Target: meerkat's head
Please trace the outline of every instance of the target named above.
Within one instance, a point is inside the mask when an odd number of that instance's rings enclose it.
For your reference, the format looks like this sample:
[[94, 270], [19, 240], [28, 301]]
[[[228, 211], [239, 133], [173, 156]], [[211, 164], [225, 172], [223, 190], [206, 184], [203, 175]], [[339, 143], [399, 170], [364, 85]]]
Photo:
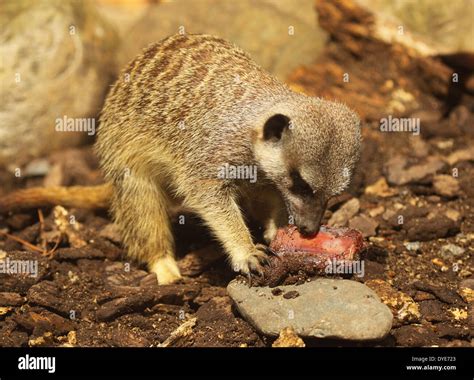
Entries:
[[361, 141], [360, 120], [354, 112], [342, 104], [309, 97], [298, 97], [296, 101], [277, 105], [266, 112], [254, 141], [254, 154], [260, 168], [264, 171], [266, 178], [272, 181], [282, 194], [290, 216], [302, 234], [311, 235], [317, 232], [329, 199], [343, 191], [349, 184], [355, 164], [359, 158]]

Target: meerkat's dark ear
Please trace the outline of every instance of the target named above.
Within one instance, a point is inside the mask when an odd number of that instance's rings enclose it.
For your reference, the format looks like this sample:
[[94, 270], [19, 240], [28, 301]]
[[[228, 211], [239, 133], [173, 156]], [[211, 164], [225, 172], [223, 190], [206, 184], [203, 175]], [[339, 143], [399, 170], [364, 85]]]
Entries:
[[288, 128], [290, 123], [290, 119], [286, 116], [281, 114], [275, 114], [268, 119], [265, 123], [263, 129], [263, 139], [266, 141], [279, 141], [281, 138], [284, 130]]

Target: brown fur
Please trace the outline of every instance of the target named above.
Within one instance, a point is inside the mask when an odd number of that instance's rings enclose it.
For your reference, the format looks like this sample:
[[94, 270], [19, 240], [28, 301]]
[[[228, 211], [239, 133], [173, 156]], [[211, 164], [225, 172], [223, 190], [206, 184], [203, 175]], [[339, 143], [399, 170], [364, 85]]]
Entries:
[[[355, 114], [342, 104], [309, 97], [293, 92], [254, 63], [247, 54], [230, 43], [216, 37], [204, 35], [176, 35], [150, 46], [126, 68], [110, 92], [102, 112], [96, 148], [106, 179], [113, 187], [111, 214], [121, 231], [130, 257], [148, 263], [149, 269], [157, 274], [160, 283], [169, 283], [181, 277], [174, 258], [174, 243], [170, 223], [170, 215], [177, 204], [200, 216], [224, 247], [235, 270], [244, 272], [261, 271], [261, 263], [267, 258], [260, 245], [255, 245], [243, 216], [255, 217], [265, 228], [265, 239], [270, 241], [279, 226], [293, 223], [310, 234], [317, 231], [327, 200], [345, 188], [359, 154], [360, 144], [359, 120]], [[218, 172], [223, 164], [253, 166], [258, 168], [258, 180], [255, 184], [242, 179], [218, 178]]]
[[[96, 148], [108, 181], [112, 183], [115, 189], [112, 209], [116, 222], [121, 229], [130, 255], [148, 263], [161, 282], [171, 282], [180, 276], [173, 258], [174, 248], [169, 219], [170, 205], [178, 201], [201, 217], [224, 246], [235, 268], [247, 272], [258, 267], [265, 255], [254, 244], [239, 207], [246, 202], [244, 181], [217, 179], [217, 173], [222, 164], [245, 165], [259, 165], [259, 181], [248, 194], [254, 199], [258, 187], [272, 188], [274, 203], [265, 213], [268, 227], [287, 221], [286, 206], [300, 216], [306, 213], [286, 194], [289, 162], [307, 172], [307, 181], [321, 188], [317, 205], [308, 208], [309, 212], [319, 207], [321, 213], [327, 198], [343, 188], [340, 170], [344, 165], [352, 169], [358, 150], [358, 118], [342, 105], [303, 96], [292, 92], [253, 62], [247, 54], [230, 43], [216, 37], [203, 35], [176, 35], [150, 46], [130, 64], [112, 90], [103, 109]], [[262, 130], [266, 121], [275, 114], [285, 114], [296, 124], [286, 142], [282, 140], [280, 145], [287, 145], [285, 149], [262, 139]], [[318, 162], [327, 168], [316, 173], [313, 169]], [[337, 154], [341, 157], [339, 164], [330, 162]], [[309, 163], [304, 167], [299, 162], [302, 158]]]

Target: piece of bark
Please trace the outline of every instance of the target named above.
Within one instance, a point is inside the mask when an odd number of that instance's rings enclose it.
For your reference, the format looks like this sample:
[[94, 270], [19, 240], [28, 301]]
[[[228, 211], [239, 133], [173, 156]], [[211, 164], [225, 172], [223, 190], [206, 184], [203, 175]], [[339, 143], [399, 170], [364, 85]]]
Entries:
[[20, 295], [20, 294], [12, 292], [0, 292], [0, 306], [19, 306], [25, 303], [25, 298]]
[[130, 295], [126, 297], [117, 298], [102, 305], [96, 313], [96, 317], [98, 321], [106, 321], [114, 319], [120, 316], [125, 314], [129, 314], [135, 312], [140, 312], [153, 303], [154, 298], [153, 294], [145, 292], [138, 292], [138, 293]]
[[178, 345], [184, 341], [186, 341], [188, 337], [192, 334], [193, 328], [196, 324], [197, 318], [191, 318], [182, 324], [175, 330], [171, 334], [166, 340], [159, 345], [159, 347], [168, 347]]

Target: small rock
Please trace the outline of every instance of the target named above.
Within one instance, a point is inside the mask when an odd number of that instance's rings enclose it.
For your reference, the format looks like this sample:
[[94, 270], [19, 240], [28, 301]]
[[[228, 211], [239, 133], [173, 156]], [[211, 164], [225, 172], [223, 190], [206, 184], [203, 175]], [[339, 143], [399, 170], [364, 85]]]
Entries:
[[376, 230], [378, 226], [378, 222], [371, 218], [365, 215], [360, 215], [352, 218], [349, 222], [349, 227], [360, 231], [364, 237], [367, 237], [376, 235]]
[[460, 188], [458, 180], [453, 177], [449, 175], [437, 175], [433, 177], [433, 187], [436, 194], [446, 197], [454, 197], [458, 195]]
[[408, 162], [407, 158], [402, 156], [397, 156], [388, 161], [386, 166], [387, 174], [387, 179], [390, 184], [403, 185], [410, 183], [415, 183], [420, 181], [429, 175], [434, 174], [445, 166], [444, 162], [439, 157], [429, 156], [424, 163], [405, 168]]
[[370, 209], [369, 212], [368, 210], [369, 216], [373, 218], [378, 216], [384, 213], [385, 209], [383, 205]]
[[418, 305], [411, 297], [404, 293], [393, 288], [391, 285], [384, 281], [379, 279], [373, 279], [375, 280], [370, 280], [365, 283], [368, 287], [375, 291], [385, 305], [389, 307], [396, 320], [399, 324], [418, 322], [421, 316]]
[[[283, 298], [287, 299], [291, 299], [295, 298], [299, 296], [299, 293], [296, 291], [291, 291], [287, 292], [283, 294]], [[273, 295], [273, 292], [272, 293]]]
[[470, 148], [459, 150], [454, 152], [447, 157], [446, 160], [449, 164], [449, 165], [453, 165], [459, 162], [464, 161], [474, 161], [474, 148], [470, 146]]
[[278, 338], [273, 342], [272, 347], [305, 347], [305, 343], [304, 342], [295, 332], [292, 328], [288, 327], [287, 327], [282, 330], [281, 330]]
[[390, 223], [391, 224], [393, 224], [394, 217], [396, 220], [397, 211], [392, 209], [386, 209], [382, 215], [383, 220], [384, 220]]
[[447, 139], [449, 140], [445, 140], [439, 141], [435, 143], [438, 148], [444, 150], [450, 149], [452, 148], [454, 144], [454, 140], [452, 139]]
[[[276, 336], [286, 327], [291, 327], [297, 335], [304, 337], [335, 338], [361, 341], [366, 340], [381, 339], [387, 335], [392, 325], [392, 316], [390, 310], [382, 304], [375, 293], [364, 285], [355, 281], [326, 279], [319, 279], [299, 285], [288, 285], [279, 287], [284, 293], [295, 290], [300, 294], [298, 298], [288, 299], [272, 295], [272, 289], [268, 287], [250, 288], [244, 283], [235, 280], [228, 284], [227, 290], [243, 317], [265, 335]], [[266, 296], [261, 298], [258, 294], [263, 292]]]
[[416, 252], [420, 250], [421, 248], [421, 243], [419, 242], [407, 242], [403, 243], [405, 247], [408, 251], [412, 251]]
[[30, 339], [28, 342], [28, 346], [32, 347], [41, 346], [50, 346], [54, 343], [53, 339], [53, 335], [51, 332], [47, 332], [43, 335], [35, 338]]
[[431, 261], [433, 264], [440, 268], [441, 272], [447, 272], [449, 269], [447, 265], [446, 267], [446, 264], [438, 258], [433, 258]]
[[455, 235], [460, 231], [460, 221], [457, 222], [450, 219], [443, 215], [438, 214], [431, 218], [416, 218], [407, 220], [405, 224], [403, 224], [403, 229], [405, 230], [407, 239], [411, 241], [428, 241]]
[[274, 296], [278, 296], [282, 294], [284, 292], [279, 288], [274, 288], [273, 290], [272, 288], [272, 293]]
[[390, 188], [385, 178], [383, 177], [382, 177], [373, 184], [367, 187], [366, 186], [365, 193], [368, 195], [372, 195], [380, 197], [389, 197], [393, 196], [397, 194], [397, 190], [393, 188]]
[[443, 246], [442, 246], [440, 251], [440, 255], [445, 259], [459, 258], [460, 257], [464, 254], [465, 250], [465, 249], [454, 244], [447, 244]]
[[447, 209], [444, 214], [450, 219], [456, 222], [457, 222], [460, 220], [461, 216], [460, 212], [456, 210], [452, 209]]
[[471, 276], [472, 276], [473, 273], [472, 272], [464, 268], [459, 271], [458, 276], [461, 278], [467, 278]]
[[342, 227], [346, 226], [350, 218], [356, 215], [359, 211], [360, 207], [360, 203], [357, 198], [353, 198], [345, 203], [335, 212], [332, 215], [328, 222], [328, 226], [338, 227]]
[[44, 176], [48, 173], [51, 168], [51, 166], [48, 160], [40, 158], [41, 159], [35, 159], [30, 162], [29, 163], [24, 169], [23, 172], [23, 176], [27, 177]]
[[77, 344], [77, 336], [76, 331], [69, 331], [67, 335], [67, 340], [69, 344], [73, 346]]

